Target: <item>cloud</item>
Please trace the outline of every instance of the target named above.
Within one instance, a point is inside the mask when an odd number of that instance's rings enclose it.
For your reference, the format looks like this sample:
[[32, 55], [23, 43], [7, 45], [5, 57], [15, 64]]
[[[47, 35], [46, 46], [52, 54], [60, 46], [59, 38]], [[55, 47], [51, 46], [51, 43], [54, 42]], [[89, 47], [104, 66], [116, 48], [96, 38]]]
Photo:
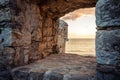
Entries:
[[79, 9], [73, 12], [71, 12], [62, 17], [61, 19], [66, 20], [74, 20], [80, 17], [80, 16], [87, 15], [95, 15], [95, 8], [85, 8], [83, 9]]

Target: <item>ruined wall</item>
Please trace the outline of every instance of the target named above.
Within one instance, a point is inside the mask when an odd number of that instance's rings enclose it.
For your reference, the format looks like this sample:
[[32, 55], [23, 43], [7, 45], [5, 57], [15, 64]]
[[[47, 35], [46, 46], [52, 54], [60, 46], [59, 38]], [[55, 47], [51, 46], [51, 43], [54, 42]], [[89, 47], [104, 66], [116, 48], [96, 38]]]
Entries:
[[[51, 54], [58, 53], [57, 42], [58, 44], [58, 28], [59, 24], [58, 22], [58, 18], [64, 15], [69, 12], [74, 10], [78, 8], [89, 7], [93, 6], [95, 5], [95, 1], [91, 0], [79, 0], [75, 1], [71, 0], [49, 0], [44, 1], [46, 0], [0, 0], [0, 56], [1, 62], [3, 62], [5, 64], [11, 65], [12, 67], [26, 64], [30, 63], [34, 61], [45, 57]], [[70, 6], [74, 4], [77, 6]], [[86, 5], [86, 6], [84, 5], [85, 3]], [[65, 5], [67, 6], [62, 6]]]
[[65, 50], [66, 42], [68, 39], [68, 25], [65, 21], [61, 20], [59, 20], [59, 24], [58, 35], [58, 43], [59, 53], [65, 53]]
[[[57, 45], [58, 43], [58, 23], [57, 19], [62, 16], [76, 9], [90, 7], [94, 7], [97, 1], [93, 0], [0, 0], [0, 70], [2, 70], [4, 74], [5, 72], [3, 71], [7, 70], [2, 64], [6, 64], [11, 66], [12, 67], [23, 65], [30, 63], [33, 61], [40, 59], [47, 56], [51, 54], [58, 53]], [[119, 4], [120, 0], [96, 0], [98, 1], [96, 7], [96, 22], [98, 27], [96, 28], [98, 29], [96, 39], [96, 48], [97, 58], [98, 68], [100, 71], [107, 72], [120, 73], [120, 26], [120, 14], [119, 16], [120, 11]], [[115, 78], [115, 75], [111, 77]], [[8, 77], [3, 76], [6, 78]]]
[[35, 3], [27, 1], [17, 0], [10, 0], [12, 1], [6, 0], [4, 0], [0, 2], [0, 27], [1, 25], [0, 30], [0, 59], [7, 64], [14, 66], [22, 65], [27, 64], [35, 60], [37, 60], [47, 56], [48, 55], [52, 53], [56, 53], [54, 49], [56, 48], [58, 27], [57, 28], [58, 24], [57, 20], [53, 20], [51, 17], [53, 16], [48, 16], [43, 12], [41, 12], [41, 10], [37, 4], [35, 1]]
[[98, 70], [99, 70], [103, 72], [107, 72], [106, 76], [111, 75], [112, 72], [114, 74], [112, 79], [111, 77], [111, 80], [117, 80], [115, 75], [116, 73], [119, 74], [120, 72], [120, 43], [120, 14], [119, 16], [120, 12], [120, 7], [119, 9], [120, 5], [119, 2], [120, 2], [119, 0], [113, 1], [115, 0], [98, 0], [97, 4], [96, 5], [96, 21], [98, 32], [97, 30], [96, 39], [96, 51], [98, 67], [97, 66]]

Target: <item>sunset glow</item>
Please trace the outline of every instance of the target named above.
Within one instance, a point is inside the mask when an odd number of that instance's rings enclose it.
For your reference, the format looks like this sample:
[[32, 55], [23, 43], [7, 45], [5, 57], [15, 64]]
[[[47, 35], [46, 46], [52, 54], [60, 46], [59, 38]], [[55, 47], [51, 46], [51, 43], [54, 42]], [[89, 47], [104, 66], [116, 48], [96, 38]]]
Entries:
[[69, 39], [66, 43], [66, 53], [71, 54], [76, 54], [84, 56], [95, 56], [95, 35], [96, 31], [95, 16], [95, 8], [88, 8], [86, 9], [80, 9], [65, 15], [65, 16], [60, 19], [64, 20], [68, 25], [68, 39]]
[[[94, 8], [90, 9], [89, 11], [89, 9], [85, 10], [77, 10], [77, 13], [76, 11], [69, 14], [67, 16], [68, 19], [64, 18], [62, 18], [64, 21], [68, 23], [68, 37], [71, 38], [94, 38], [95, 36], [96, 28], [95, 19]], [[84, 13], [81, 12], [81, 15], [80, 12], [81, 11], [83, 11]], [[76, 15], [79, 17], [74, 16]]]

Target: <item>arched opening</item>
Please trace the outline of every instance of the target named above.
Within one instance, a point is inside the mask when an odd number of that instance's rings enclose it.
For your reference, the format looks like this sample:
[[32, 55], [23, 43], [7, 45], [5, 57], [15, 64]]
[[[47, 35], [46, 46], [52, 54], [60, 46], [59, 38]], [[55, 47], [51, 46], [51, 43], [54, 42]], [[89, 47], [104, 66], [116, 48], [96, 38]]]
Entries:
[[95, 9], [94, 7], [92, 8], [87, 8], [79, 9], [69, 13], [59, 19], [65, 20], [64, 21], [68, 24], [68, 33], [66, 34], [66, 30], [64, 33], [65, 34], [63, 35], [69, 35], [67, 36], [68, 40], [66, 42], [65, 49], [65, 53], [70, 54], [76, 54], [84, 56], [95, 56], [95, 34], [96, 30], [95, 17]]
[[[70, 12], [79, 8], [85, 8], [94, 7], [96, 3], [95, 0], [45, 0], [31, 0], [2, 0], [0, 3], [1, 8], [0, 11], [1, 16], [0, 17], [0, 26], [1, 24], [0, 33], [0, 56], [3, 60], [1, 62], [12, 67], [21, 66], [35, 61], [40, 59], [47, 58], [46, 60], [38, 62], [37, 64], [34, 64], [33, 69], [30, 70], [30, 67], [26, 68], [26, 67], [21, 68], [16, 72], [22, 72], [21, 76], [20, 74], [14, 75], [19, 78], [23, 78], [18, 80], [23, 80], [24, 77], [25, 78], [24, 80], [29, 79], [29, 76], [33, 78], [39, 77], [39, 75], [35, 76], [33, 76], [32, 72], [28, 72], [33, 70], [33, 73], [42, 69], [36, 69], [36, 67], [41, 67], [48, 71], [43, 70], [39, 72], [43, 78], [43, 76], [44, 76], [43, 80], [46, 80], [46, 77], [51, 79], [51, 78], [56, 80], [59, 78], [65, 80], [75, 80], [73, 75], [74, 73], [76, 77], [76, 73], [80, 74], [82, 78], [87, 78], [83, 75], [88, 75], [88, 71], [90, 72], [96, 70], [94, 66], [92, 60], [91, 63], [89, 58], [85, 60], [81, 57], [70, 55], [66, 57], [65, 55], [60, 55], [58, 50], [57, 43], [61, 40], [58, 40], [58, 24], [57, 19], [66, 14]], [[119, 33], [120, 28], [119, 27], [120, 23], [119, 15], [120, 11], [119, 6], [119, 1], [107, 0], [108, 1], [99, 0], [96, 7], [97, 26], [98, 28], [96, 39], [96, 48], [98, 69], [104, 72], [105, 70], [105, 74], [110, 72], [117, 73], [117, 75], [120, 71], [120, 47], [120, 42]], [[80, 71], [87, 72], [84, 74], [78, 72], [82, 72]], [[49, 55], [54, 55], [50, 58], [48, 58]], [[4, 67], [2, 67], [2, 71], [4, 71]], [[65, 71], [64, 75], [60, 75]], [[49, 65], [44, 65], [46, 64], [47, 61]], [[53, 54], [58, 54], [58, 58], [56, 55]], [[52, 73], [52, 71], [54, 67], [54, 71]], [[119, 76], [117, 80], [120, 80]], [[43, 61], [45, 64], [42, 65]], [[103, 74], [104, 75], [100, 75], [100, 77], [105, 75]], [[88, 67], [86, 65], [89, 63]], [[110, 79], [108, 75], [106, 76]], [[90, 69], [91, 70], [86, 70], [86, 69]], [[51, 62], [50, 64], [49, 62], [50, 60]], [[58, 73], [54, 72], [58, 71]], [[46, 69], [44, 68], [47, 67]]]
[[[60, 14], [56, 15], [55, 16], [56, 11], [54, 14], [54, 17], [51, 10], [55, 11], [53, 10], [55, 9], [49, 9], [49, 8], [45, 6], [46, 12], [44, 12], [44, 15], [41, 20], [41, 24], [39, 26], [38, 24], [37, 30], [38, 30], [37, 34], [34, 34], [32, 38], [35, 43], [35, 44], [32, 45], [31, 48], [33, 50], [33, 54], [30, 54], [31, 60], [33, 61], [34, 59], [36, 60], [40, 58], [36, 58], [40, 53], [40, 56], [44, 57], [44, 59], [39, 61], [37, 62], [39, 63], [34, 63], [32, 64], [30, 70], [28, 67], [24, 67], [24, 66], [20, 69], [13, 71], [13, 73], [17, 71], [17, 70], [21, 70], [23, 71], [27, 69], [28, 70], [36, 71], [35, 73], [36, 75], [36, 72], [40, 73], [41, 72], [42, 79], [45, 80], [47, 78], [51, 79], [52, 78], [56, 80], [76, 80], [76, 77], [78, 80], [81, 79], [86, 79], [93, 78], [93, 76], [95, 76], [95, 62], [96, 64], [95, 58], [91, 57], [84, 57], [86, 58], [76, 55], [70, 55], [62, 54], [54, 55], [57, 53], [57, 49], [58, 49], [56, 45], [57, 41], [62, 41], [58, 39], [58, 31], [57, 33], [58, 27], [57, 20], [60, 16], [65, 14], [64, 12]], [[35, 21], [33, 15], [30, 20], [28, 23], [30, 22], [35, 23], [35, 22], [37, 23], [36, 19], [37, 20], [39, 21], [38, 16], [35, 16]], [[34, 76], [34, 74], [30, 74], [30, 77], [33, 78], [33, 79], [40, 76], [38, 75], [35, 77]], [[22, 78], [17, 76], [19, 75], [14, 75], [14, 77], [20, 78]], [[32, 27], [35, 26], [31, 24], [30, 26]], [[90, 66], [92, 62], [94, 65]], [[66, 13], [70, 12], [71, 11], [66, 11]], [[36, 29], [34, 32], [35, 33], [36, 33]], [[29, 76], [24, 75], [26, 76], [24, 78]], [[36, 48], [38, 49], [34, 49], [34, 47]], [[31, 21], [32, 18], [33, 21]], [[40, 34], [38, 33], [41, 33], [41, 36]], [[39, 34], [39, 36], [35, 36], [38, 35]], [[32, 51], [29, 52], [32, 53]], [[43, 72], [40, 71], [43, 70]], [[43, 13], [41, 14], [42, 15], [43, 15]], [[38, 51], [40, 52], [35, 52]], [[49, 57], [47, 56], [50, 55]], [[37, 67], [32, 67], [35, 66]], [[34, 14], [30, 14], [32, 15]], [[31, 32], [33, 33], [33, 31]], [[53, 52], [54, 50], [54, 54]], [[35, 56], [35, 58], [33, 57]], [[50, 12], [47, 12], [48, 11]]]

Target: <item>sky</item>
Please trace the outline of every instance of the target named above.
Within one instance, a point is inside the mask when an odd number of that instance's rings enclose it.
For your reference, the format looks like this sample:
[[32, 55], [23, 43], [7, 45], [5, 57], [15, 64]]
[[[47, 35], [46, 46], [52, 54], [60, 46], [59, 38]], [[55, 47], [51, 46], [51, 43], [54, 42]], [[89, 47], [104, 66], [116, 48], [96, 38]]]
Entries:
[[95, 20], [95, 14], [94, 13], [95, 9], [94, 8], [91, 8], [87, 9], [81, 9], [83, 10], [80, 9], [68, 14], [61, 18], [63, 20], [66, 22], [67, 22], [68, 26], [68, 38], [95, 38], [96, 27]]

